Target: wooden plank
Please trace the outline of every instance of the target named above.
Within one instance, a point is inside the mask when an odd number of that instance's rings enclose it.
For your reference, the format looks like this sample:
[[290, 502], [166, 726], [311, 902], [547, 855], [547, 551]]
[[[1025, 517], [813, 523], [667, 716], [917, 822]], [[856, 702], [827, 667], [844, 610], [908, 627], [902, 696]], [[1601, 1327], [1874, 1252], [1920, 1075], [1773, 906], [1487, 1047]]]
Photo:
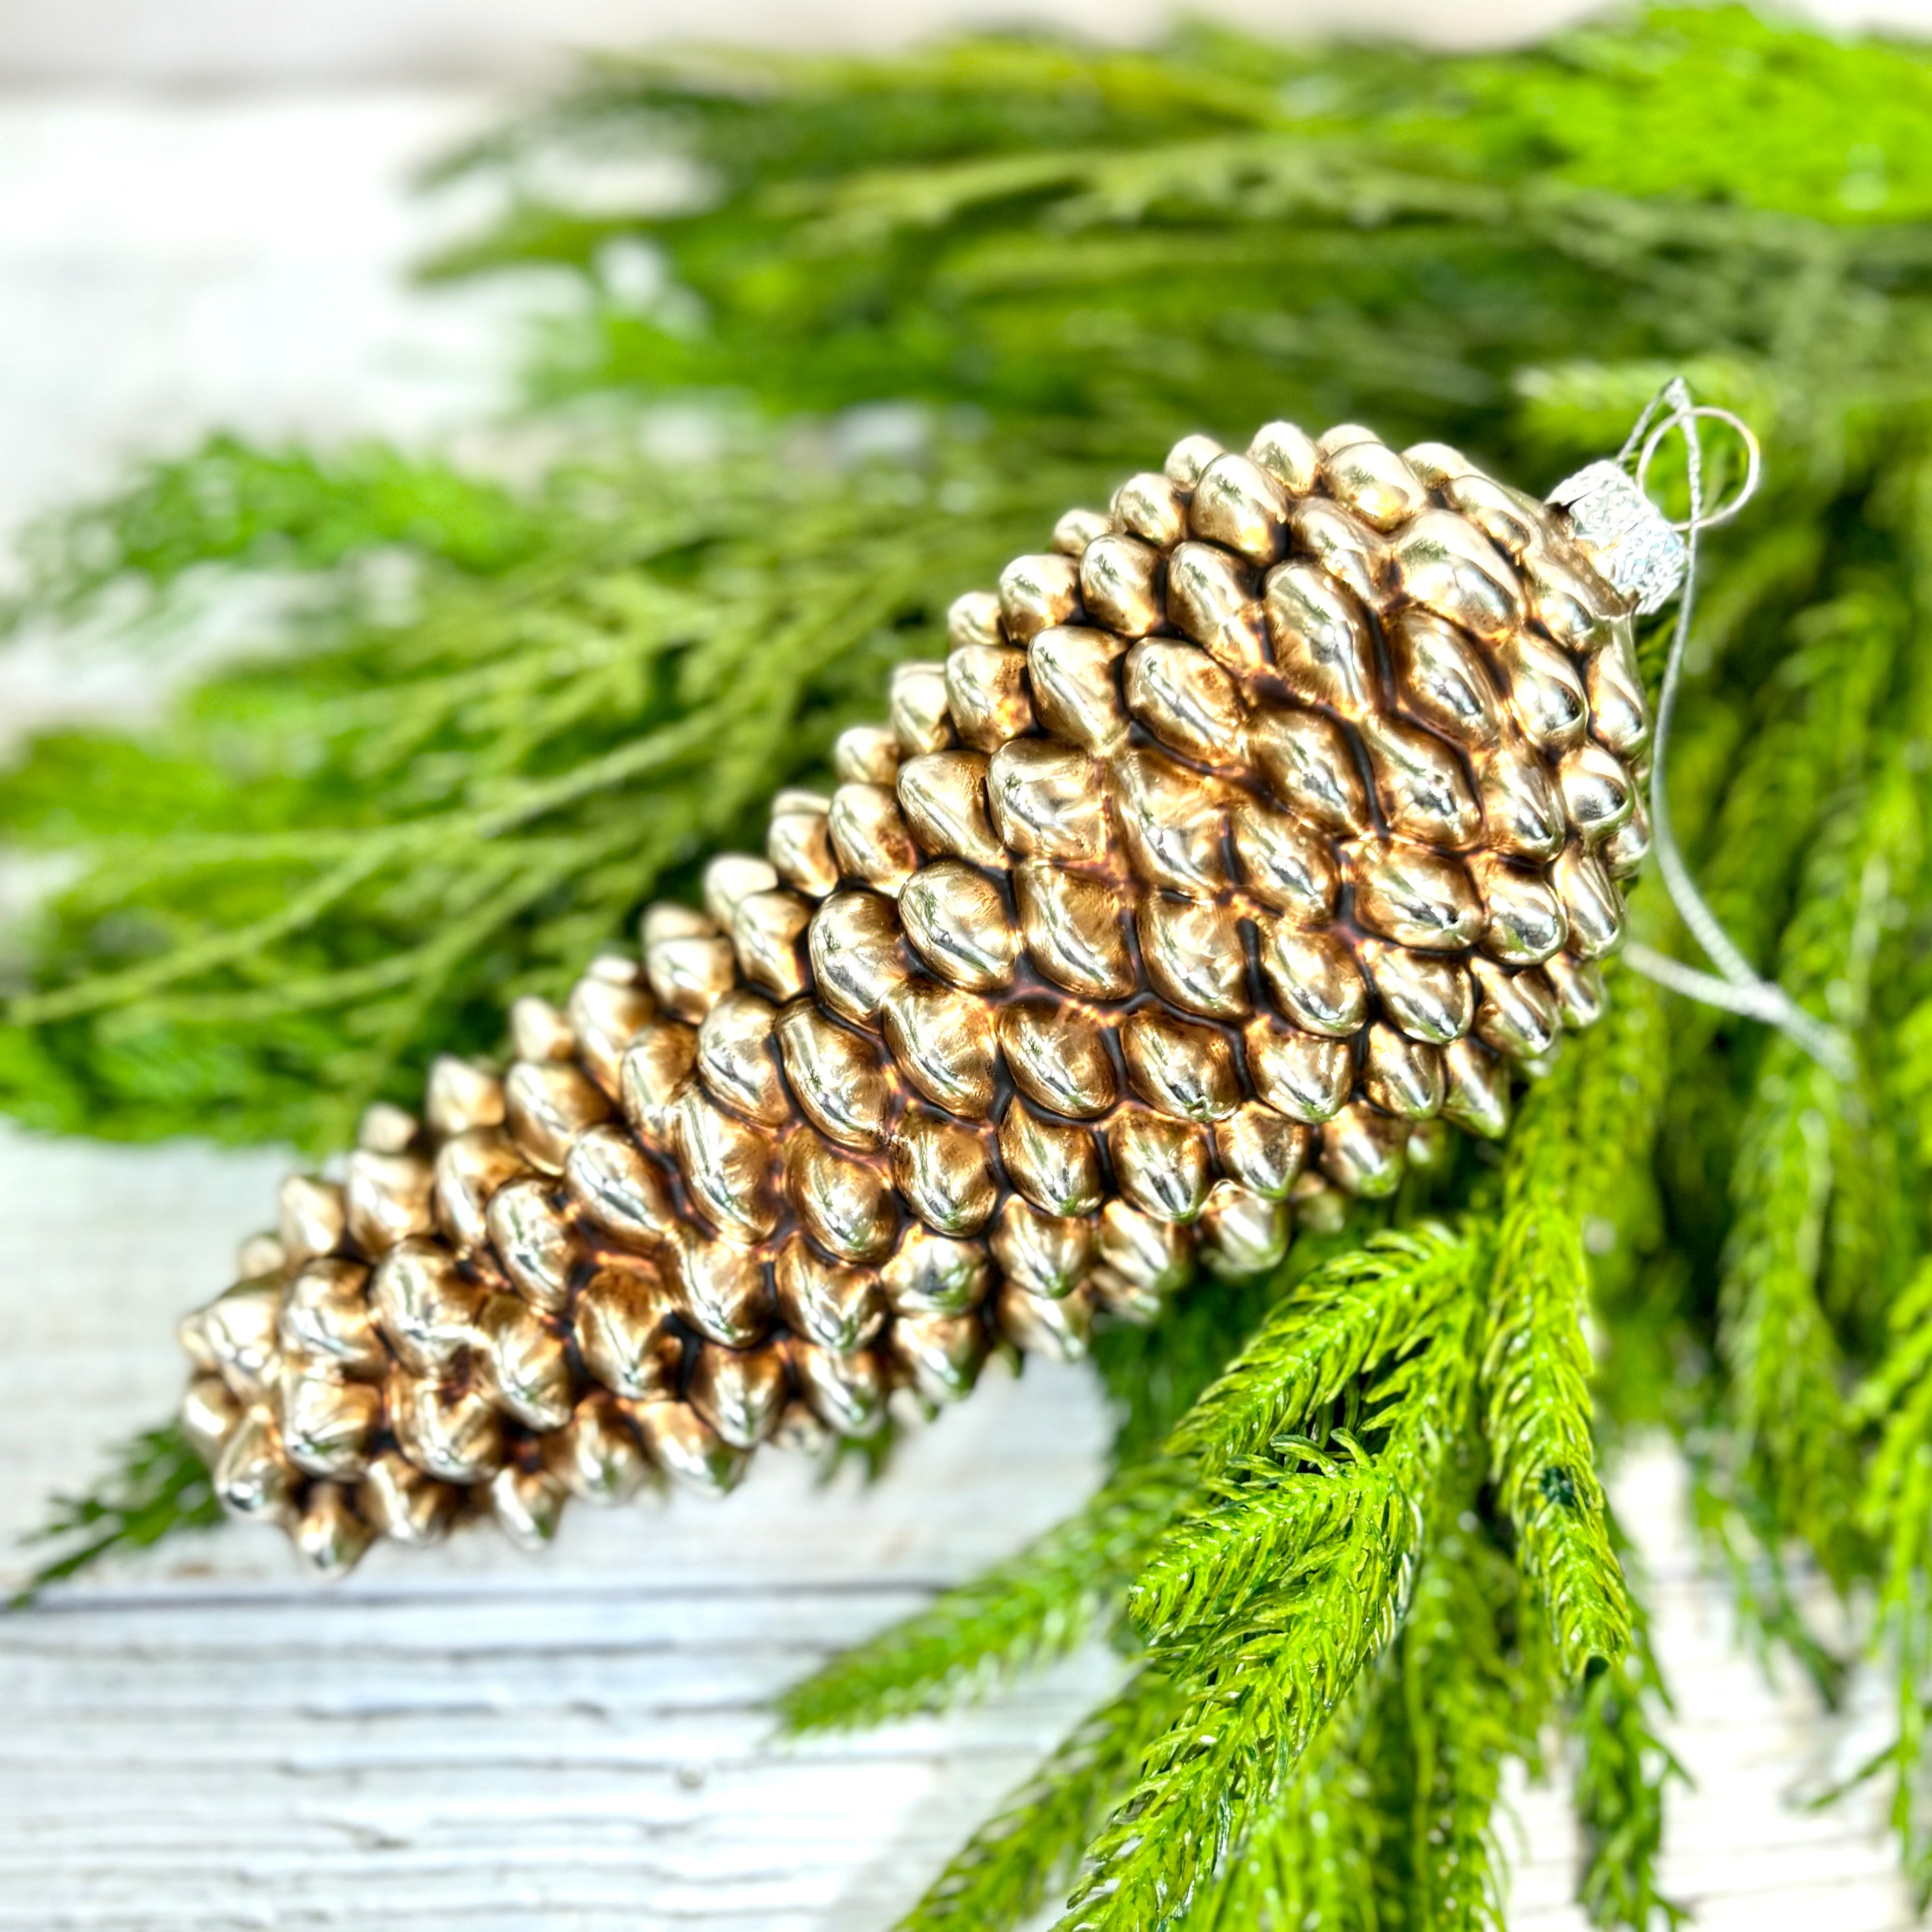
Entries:
[[[1118, 1666], [1096, 1652], [975, 1711], [802, 1745], [774, 1738], [768, 1700], [813, 1664], [1054, 1520], [1094, 1480], [1106, 1419], [1089, 1378], [1036, 1366], [1018, 1382], [1002, 1375], [922, 1435], [883, 1481], [815, 1486], [803, 1468], [769, 1456], [733, 1498], [572, 1516], [556, 1551], [532, 1561], [481, 1531], [429, 1553], [380, 1551], [346, 1585], [322, 1590], [296, 1574], [278, 1537], [239, 1528], [124, 1563], [0, 1624], [0, 1929], [57, 1924], [146, 1932], [194, 1925], [582, 1927], [865, 1928], [888, 1924], [969, 1829], [1100, 1694]], [[104, 1442], [164, 1408], [178, 1380], [170, 1331], [182, 1304], [219, 1280], [233, 1232], [258, 1220], [280, 1162], [188, 1147], [131, 1151], [46, 1142], [0, 1132], [0, 1454], [37, 1490], [83, 1480]], [[1684, 1540], [1675, 1465], [1658, 1451], [1624, 1472], [1619, 1502], [1646, 1544], [1656, 1629], [1680, 1698], [1672, 1741], [1700, 1781], [1674, 1802], [1670, 1879], [1708, 1926], [1766, 1928], [1826, 1922], [1877, 1932], [1910, 1921], [1874, 1799], [1820, 1815], [1795, 1809], [1792, 1796], [1833, 1775], [1850, 1738], [1822, 1724], [1800, 1685], [1766, 1686]], [[1577, 1845], [1561, 1790], [1513, 1781], [1514, 1924], [1522, 1932], [1580, 1932], [1570, 1893]], [[6, 1497], [18, 1528], [33, 1496], [19, 1484]]]

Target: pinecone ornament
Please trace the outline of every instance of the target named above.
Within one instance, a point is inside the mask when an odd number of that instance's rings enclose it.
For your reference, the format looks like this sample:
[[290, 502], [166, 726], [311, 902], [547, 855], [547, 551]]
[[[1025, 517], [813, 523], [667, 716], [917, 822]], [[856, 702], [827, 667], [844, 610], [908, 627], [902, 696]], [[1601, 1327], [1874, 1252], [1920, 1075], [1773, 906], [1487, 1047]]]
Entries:
[[895, 1398], [928, 1407], [965, 1394], [991, 1346], [1076, 1355], [1096, 1314], [1144, 1320], [1194, 1268], [1250, 1273], [1282, 1256], [1292, 1216], [1331, 1214], [1339, 1194], [1385, 1194], [1446, 1121], [1487, 1137], [1506, 1130], [1512, 1060], [1532, 1072], [1602, 1005], [1598, 965], [1622, 934], [1621, 879], [1642, 860], [1646, 716], [1630, 622], [1642, 596], [1612, 543], [1434, 444], [1396, 452], [1353, 424], [1317, 439], [1275, 423], [1240, 454], [1194, 436], [1098, 512], [1069, 512], [1052, 543], [951, 608], [949, 656], [892, 674], [888, 723], [843, 734], [832, 794], [788, 789], [774, 800], [765, 854], [714, 860], [699, 909], [658, 904], [644, 916], [641, 955], [596, 960], [562, 1007], [519, 1000], [507, 1070], [446, 1058], [433, 1067], [422, 1118], [373, 1108], [340, 1181], [298, 1176], [283, 1188], [279, 1232], [245, 1246], [241, 1282], [182, 1324], [195, 1372], [182, 1414], [230, 1510], [281, 1523], [318, 1568], [345, 1568], [376, 1536], [420, 1544], [485, 1510], [521, 1541], [548, 1538], [569, 1496], [614, 1502], [661, 1479], [724, 1490], [760, 1443], [868, 1435]]

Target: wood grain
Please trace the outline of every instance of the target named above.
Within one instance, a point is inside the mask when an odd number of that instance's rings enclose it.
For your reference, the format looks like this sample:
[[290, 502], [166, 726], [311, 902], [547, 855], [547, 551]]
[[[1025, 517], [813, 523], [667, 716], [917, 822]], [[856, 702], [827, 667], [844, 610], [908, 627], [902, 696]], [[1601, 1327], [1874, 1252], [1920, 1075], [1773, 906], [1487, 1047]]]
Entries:
[[[298, 1576], [279, 1536], [238, 1528], [122, 1563], [0, 1623], [0, 1928], [479, 1928], [673, 1927], [864, 1932], [890, 1924], [956, 1845], [1105, 1688], [1116, 1666], [1091, 1653], [974, 1711], [803, 1746], [774, 1739], [767, 1701], [818, 1660], [1020, 1541], [1076, 1503], [1096, 1474], [1106, 1419], [1090, 1378], [1035, 1364], [1017, 1382], [1001, 1372], [922, 1436], [878, 1484], [814, 1486], [800, 1465], [768, 1456], [734, 1498], [606, 1514], [578, 1510], [549, 1558], [525, 1558], [483, 1530], [427, 1554], [380, 1550], [346, 1585], [325, 1590]], [[86, 1480], [105, 1443], [165, 1410], [178, 1385], [171, 1324], [183, 1303], [220, 1276], [232, 1234], [259, 1220], [280, 1160], [187, 1147], [134, 1151], [41, 1141], [0, 1131], [0, 1438], [8, 1532], [27, 1527], [39, 1495]], [[1691, 1564], [1672, 1460], [1660, 1449], [1622, 1473], [1618, 1504], [1646, 1545], [1660, 1641], [1680, 1702], [1672, 1741], [1699, 1782], [1676, 1799], [1669, 1872], [1706, 1928], [1904, 1928], [1911, 1920], [1872, 1802], [1814, 1815], [1792, 1802], [1847, 1768], [1881, 1732], [1876, 1708], [1832, 1726], [1796, 1684], [1774, 1689], [1731, 1640], [1720, 1593]], [[1514, 1928], [1580, 1932], [1570, 1892], [1576, 1842], [1559, 1789], [1515, 1787]]]

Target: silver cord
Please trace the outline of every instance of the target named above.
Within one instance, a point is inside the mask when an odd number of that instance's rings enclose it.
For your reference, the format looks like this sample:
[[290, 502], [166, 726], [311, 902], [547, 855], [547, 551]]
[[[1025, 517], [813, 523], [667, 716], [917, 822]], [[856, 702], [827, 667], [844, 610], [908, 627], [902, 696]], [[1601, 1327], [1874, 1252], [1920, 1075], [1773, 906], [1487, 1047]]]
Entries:
[[[1707, 973], [1635, 944], [1624, 955], [1634, 969], [1662, 986], [1713, 1006], [1755, 1018], [1778, 1029], [1838, 1078], [1850, 1078], [1856, 1066], [1846, 1036], [1802, 1007], [1780, 986], [1760, 976], [1738, 950], [1695, 886], [1676, 838], [1668, 797], [1667, 752], [1694, 614], [1700, 533], [1734, 517], [1756, 490], [1762, 468], [1759, 443], [1748, 426], [1730, 411], [1694, 404], [1682, 377], [1674, 378], [1646, 406], [1617, 459], [1628, 468], [1634, 458], [1636, 482], [1643, 488], [1652, 460], [1664, 438], [1674, 430], [1684, 437], [1690, 515], [1672, 526], [1684, 535], [1686, 556], [1678, 610], [1660, 686], [1649, 788], [1653, 850], [1669, 896], [1694, 940], [1718, 972]], [[1700, 418], [1724, 422], [1738, 435], [1748, 452], [1745, 476], [1730, 499], [1707, 513], [1703, 502], [1702, 455], [1696, 425]]]

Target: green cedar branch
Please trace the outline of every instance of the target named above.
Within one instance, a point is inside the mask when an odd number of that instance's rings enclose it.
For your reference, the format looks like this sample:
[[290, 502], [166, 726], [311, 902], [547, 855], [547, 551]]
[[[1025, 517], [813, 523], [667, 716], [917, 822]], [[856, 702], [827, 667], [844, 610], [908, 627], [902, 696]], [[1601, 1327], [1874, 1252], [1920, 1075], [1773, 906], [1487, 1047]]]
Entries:
[[1171, 1720], [1179, 1694], [1159, 1673], [1142, 1669], [1117, 1696], [1081, 1723], [997, 1816], [974, 1833], [900, 1925], [900, 1932], [1004, 1932], [1040, 1908], [1052, 1890], [1070, 1874], [1077, 1858], [1134, 1775], [1142, 1752]]
[[1334, 1722], [1330, 1747], [1312, 1753], [1209, 1886], [1202, 1887], [1180, 1922], [1184, 1932], [1300, 1932], [1310, 1927], [1326, 1932], [1386, 1932], [1388, 1846], [1402, 1826], [1403, 1798], [1378, 1788], [1369, 1763], [1375, 1709], [1388, 1697], [1390, 1682], [1377, 1684], [1372, 1702], [1358, 1695]]
[[1006, 1674], [1066, 1653], [1094, 1632], [1104, 1631], [1147, 1545], [1186, 1493], [1185, 1474], [1168, 1462], [1126, 1468], [1109, 1481], [1081, 1511], [1040, 1537], [1018, 1555], [940, 1597], [914, 1616], [850, 1650], [784, 1694], [778, 1706], [784, 1723], [794, 1732], [853, 1727], [940, 1708], [965, 1693], [986, 1689]]
[[76, 1575], [112, 1552], [147, 1548], [184, 1531], [212, 1528], [223, 1520], [205, 1463], [177, 1426], [172, 1423], [134, 1437], [116, 1453], [110, 1473], [83, 1496], [55, 1498], [46, 1522], [28, 1539], [30, 1544], [59, 1544], [68, 1546], [37, 1568], [14, 1600], [18, 1608], [50, 1586]]
[[[1690, 1784], [1690, 1776], [1660, 1733], [1674, 1708], [1654, 1650], [1637, 1574], [1632, 1574], [1632, 1640], [1623, 1656], [1570, 1694], [1564, 1714], [1572, 1731], [1570, 1803], [1582, 1840], [1577, 1897], [1595, 1926], [1633, 1928], [1633, 1932], [1674, 1932], [1690, 1918], [1687, 1910], [1663, 1892], [1660, 1874], [1667, 1795], [1672, 1786]], [[1614, 1514], [1610, 1520], [1613, 1545], [1628, 1568], [1634, 1553]]]
[[[1140, 1932], [1175, 1922], [1226, 1858], [1238, 1852], [1367, 1666], [1388, 1642], [1399, 1623], [1423, 1540], [1424, 1505], [1439, 1480], [1450, 1444], [1468, 1425], [1473, 1297], [1442, 1310], [1420, 1360], [1372, 1417], [1378, 1445], [1363, 1458], [1351, 1508], [1312, 1513], [1310, 1534], [1290, 1542], [1271, 1587], [1250, 1594], [1236, 1612], [1156, 1648], [1156, 1658], [1184, 1687], [1187, 1700], [1177, 1721], [1147, 1754], [1138, 1784], [1090, 1849], [1087, 1872], [1060, 1923], [1064, 1932]], [[1284, 1479], [1311, 1486], [1352, 1480], [1317, 1471]]]
[[1481, 1372], [1485, 1424], [1500, 1505], [1519, 1534], [1523, 1563], [1540, 1585], [1563, 1672], [1573, 1679], [1620, 1656], [1629, 1642], [1630, 1612], [1620, 1567], [1610, 1544], [1592, 1432], [1589, 1353], [1582, 1328], [1589, 1288], [1581, 1232], [1573, 1199], [1574, 1144], [1570, 1138], [1568, 1082], [1537, 1090], [1520, 1112], [1506, 1160]]
[[1405, 1923], [1451, 1932], [1504, 1932], [1507, 1873], [1493, 1822], [1504, 1766], [1512, 1759], [1534, 1762], [1538, 1730], [1549, 1706], [1548, 1659], [1532, 1645], [1528, 1660], [1516, 1652], [1508, 1635], [1521, 1580], [1472, 1510], [1441, 1530], [1419, 1569], [1416, 1588], [1392, 1663], [1402, 1682], [1402, 1774], [1398, 1789], [1408, 1796], [1401, 1864], [1406, 1880]]
[[1412, 1231], [1373, 1234], [1360, 1248], [1338, 1256], [1315, 1270], [1274, 1309], [1260, 1328], [1177, 1426], [1168, 1442], [1169, 1453], [1196, 1462], [1202, 1480], [1211, 1480], [1241, 1457], [1258, 1453], [1278, 1433], [1300, 1430], [1316, 1409], [1333, 1400], [1371, 1364], [1400, 1354], [1432, 1333], [1445, 1310], [1466, 1290], [1480, 1250], [1475, 1238], [1432, 1222]]

